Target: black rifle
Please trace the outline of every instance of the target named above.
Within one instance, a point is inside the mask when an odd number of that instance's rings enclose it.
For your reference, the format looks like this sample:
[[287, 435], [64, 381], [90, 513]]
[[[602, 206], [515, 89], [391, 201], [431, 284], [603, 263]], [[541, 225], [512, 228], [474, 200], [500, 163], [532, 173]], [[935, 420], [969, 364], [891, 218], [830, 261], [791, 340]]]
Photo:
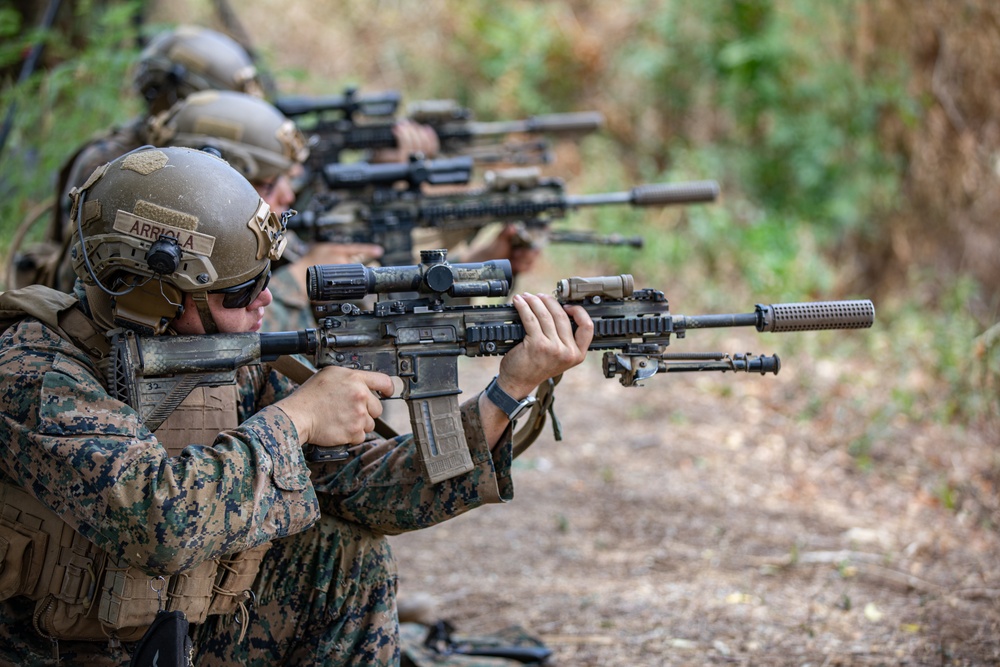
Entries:
[[[495, 222], [519, 222], [529, 230], [548, 231], [553, 220], [566, 217], [570, 211], [589, 206], [622, 205], [654, 207], [715, 201], [720, 191], [716, 181], [701, 181], [639, 185], [627, 191], [577, 195], [566, 194], [561, 179], [541, 177], [535, 168], [512, 169], [487, 173], [485, 187], [447, 194], [426, 194], [421, 184], [442, 185], [467, 183], [473, 166], [467, 157], [438, 160], [413, 159], [408, 163], [327, 165], [322, 174], [331, 191], [352, 191], [354, 195], [332, 194], [327, 198], [315, 200], [313, 208], [289, 218], [288, 228], [310, 239], [345, 243], [354, 242], [374, 243], [383, 247], [382, 265], [401, 265], [413, 262], [413, 231], [417, 228], [434, 228], [442, 231], [463, 230], [473, 231]], [[642, 238], [613, 236], [590, 236], [589, 243], [642, 247]], [[582, 237], [567, 239], [582, 243]]]
[[[278, 97], [274, 102], [274, 106], [285, 116], [297, 120], [304, 116], [312, 117], [313, 122], [321, 123], [327, 115], [335, 115], [339, 119], [354, 119], [358, 114], [372, 117], [395, 116], [401, 99], [400, 93], [393, 91], [359, 96], [356, 88], [347, 87], [342, 95], [313, 96], [297, 95], [286, 95]], [[309, 126], [315, 129], [324, 127], [320, 126]]]
[[[537, 115], [521, 120], [485, 122], [475, 121], [471, 110], [459, 106], [451, 100], [431, 100], [409, 104], [406, 118], [428, 126], [437, 134], [441, 156], [465, 155], [484, 163], [538, 164], [550, 162], [549, 145], [544, 137], [572, 138], [594, 131], [604, 123], [601, 113], [590, 111]], [[294, 119], [309, 139], [310, 153], [305, 166], [312, 173], [318, 173], [327, 165], [339, 163], [344, 150], [373, 150], [398, 147], [393, 130], [397, 120], [370, 120], [395, 114], [395, 106], [389, 102], [398, 103], [398, 93], [389, 93], [380, 98], [331, 97], [327, 98], [287, 97], [277, 99], [276, 106], [282, 113]], [[498, 141], [508, 135], [542, 135], [532, 140]], [[351, 104], [369, 99], [370, 104]]]
[[339, 161], [340, 152], [349, 147], [344, 145], [345, 134], [361, 122], [360, 117], [378, 118], [395, 116], [401, 99], [400, 94], [394, 90], [378, 94], [358, 95], [356, 88], [348, 87], [342, 95], [310, 96], [285, 95], [277, 98], [273, 104], [283, 114], [292, 119], [307, 138], [310, 153], [305, 165], [308, 174], [318, 173], [325, 164]]
[[[399, 397], [408, 403], [413, 434], [432, 483], [469, 471], [472, 463], [458, 411], [458, 357], [503, 356], [526, 335], [513, 304], [471, 306], [449, 304], [450, 297], [506, 295], [511, 278], [509, 261], [499, 260], [476, 264], [448, 264], [444, 250], [423, 252], [421, 265], [373, 268], [362, 265], [319, 265], [308, 268], [308, 291], [313, 302], [324, 302], [318, 327], [290, 332], [141, 337], [125, 330], [114, 336], [109, 385], [113, 394], [136, 409], [146, 426], [153, 430], [194, 387], [232, 382], [237, 367], [294, 354], [307, 355], [315, 367], [336, 366], [380, 372], [403, 380]], [[603, 374], [631, 387], [658, 373], [701, 371], [737, 371], [776, 375], [781, 367], [778, 357], [745, 353], [667, 354], [671, 337], [684, 338], [689, 331], [707, 328], [752, 327], [761, 333], [870, 327], [874, 320], [874, 304], [867, 300], [757, 305], [751, 313], [692, 316], [672, 315], [663, 293], [651, 288], [635, 290], [631, 275], [560, 280], [555, 291], [560, 302], [583, 305], [594, 321], [595, 329], [591, 350], [604, 350]], [[321, 460], [347, 456], [346, 448], [315, 449], [312, 456]], [[371, 294], [381, 295], [372, 310], [362, 310], [351, 302]], [[416, 293], [415, 298], [403, 300], [385, 297], [398, 292]]]

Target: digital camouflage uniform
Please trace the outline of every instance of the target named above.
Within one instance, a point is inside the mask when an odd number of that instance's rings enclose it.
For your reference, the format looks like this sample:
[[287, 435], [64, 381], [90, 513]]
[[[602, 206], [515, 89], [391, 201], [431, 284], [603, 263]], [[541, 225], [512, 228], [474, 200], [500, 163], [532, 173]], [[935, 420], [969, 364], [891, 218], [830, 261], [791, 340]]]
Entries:
[[[225, 617], [212, 617], [196, 634], [199, 667], [218, 667], [224, 665], [398, 665], [400, 658], [395, 599], [397, 579], [396, 568], [386, 536], [431, 526], [488, 502], [508, 501], [514, 494], [510, 477], [510, 444], [507, 439], [491, 453], [481, 428], [477, 394], [462, 406], [463, 425], [473, 453], [474, 471], [436, 485], [427, 484], [410, 434], [389, 440], [375, 440], [350, 448], [350, 457], [343, 461], [309, 464], [323, 515], [308, 531], [274, 542], [264, 558], [255, 588], [256, 608], [251, 613], [245, 639], [240, 640], [241, 627]], [[272, 279], [274, 300], [265, 311], [264, 330], [291, 330], [317, 326], [302, 288], [287, 271], [278, 270]]]
[[477, 395], [462, 406], [463, 425], [473, 453], [474, 471], [432, 486], [425, 481], [411, 435], [391, 440], [375, 440], [350, 449], [351, 457], [340, 463], [310, 464], [322, 512], [320, 520], [309, 530], [273, 543], [262, 564], [256, 587], [257, 604], [242, 642], [237, 638], [241, 629], [220, 616], [210, 620], [196, 636], [200, 666], [239, 665], [395, 665], [399, 662], [398, 629], [395, 610], [396, 568], [386, 536], [434, 525], [488, 502], [508, 501], [514, 494], [510, 477], [510, 443], [508, 438], [491, 453], [481, 430]]
[[[112, 554], [153, 575], [175, 573], [221, 555], [259, 545], [309, 526], [318, 516], [317, 496], [308, 478], [297, 431], [281, 409], [266, 406], [290, 390], [290, 382], [261, 366], [241, 371], [240, 427], [219, 435], [212, 447], [193, 445], [171, 459], [132, 409], [109, 396], [90, 357], [35, 319], [26, 318], [0, 335], [0, 441], [4, 444], [0, 478], [26, 489], [83, 535]], [[0, 603], [0, 665], [54, 665], [53, 645], [35, 632], [32, 621], [33, 603], [21, 596]], [[58, 648], [62, 665], [126, 665], [129, 650], [109, 650], [106, 642], [60, 642]]]

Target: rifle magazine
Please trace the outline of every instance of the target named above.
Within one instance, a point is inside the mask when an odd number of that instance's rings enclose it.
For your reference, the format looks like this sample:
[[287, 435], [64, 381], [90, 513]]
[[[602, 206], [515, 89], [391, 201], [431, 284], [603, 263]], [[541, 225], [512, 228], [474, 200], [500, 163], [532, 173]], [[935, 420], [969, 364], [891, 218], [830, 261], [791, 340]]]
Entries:
[[470, 472], [474, 467], [462, 424], [460, 411], [456, 393], [446, 395], [407, 400], [409, 410], [413, 434], [429, 480], [433, 484]]

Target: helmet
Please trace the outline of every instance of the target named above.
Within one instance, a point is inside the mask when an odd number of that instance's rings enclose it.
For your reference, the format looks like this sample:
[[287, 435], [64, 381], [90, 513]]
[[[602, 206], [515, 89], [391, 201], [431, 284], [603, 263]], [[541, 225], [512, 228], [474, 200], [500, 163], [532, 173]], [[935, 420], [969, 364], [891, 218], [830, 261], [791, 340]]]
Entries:
[[195, 26], [180, 26], [155, 37], [142, 52], [137, 68], [134, 85], [146, 100], [151, 113], [159, 112], [196, 91], [209, 89], [232, 90], [263, 97], [264, 93], [251, 57], [241, 45], [231, 38], [219, 32]]
[[195, 93], [149, 120], [149, 142], [161, 146], [185, 146], [195, 148], [214, 148], [227, 161], [253, 183], [265, 181], [284, 173], [293, 165], [304, 161], [308, 155], [305, 138], [294, 123], [269, 103], [261, 99], [238, 92], [213, 90]]
[[71, 191], [73, 219], [76, 225], [76, 239], [70, 255], [75, 273], [82, 279], [96, 320], [108, 326], [125, 326], [145, 332], [162, 333], [179, 312], [185, 292], [192, 295], [207, 332], [216, 331], [207, 304], [207, 292], [224, 292], [226, 307], [246, 307], [265, 287], [271, 261], [279, 259], [284, 246], [284, 225], [246, 179], [224, 161], [206, 152], [182, 147], [160, 148], [142, 147], [99, 167], [84, 185]]

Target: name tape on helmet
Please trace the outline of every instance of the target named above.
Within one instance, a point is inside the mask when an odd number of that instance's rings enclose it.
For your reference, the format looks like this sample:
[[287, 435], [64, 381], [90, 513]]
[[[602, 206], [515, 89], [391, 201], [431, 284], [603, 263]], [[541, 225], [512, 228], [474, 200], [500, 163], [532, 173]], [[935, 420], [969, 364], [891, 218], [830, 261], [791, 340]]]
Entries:
[[178, 246], [183, 250], [204, 256], [211, 256], [214, 248], [215, 238], [209, 235], [194, 232], [165, 224], [141, 217], [123, 210], [117, 210], [113, 228], [117, 231], [151, 243], [163, 236], [169, 236], [177, 239]]

